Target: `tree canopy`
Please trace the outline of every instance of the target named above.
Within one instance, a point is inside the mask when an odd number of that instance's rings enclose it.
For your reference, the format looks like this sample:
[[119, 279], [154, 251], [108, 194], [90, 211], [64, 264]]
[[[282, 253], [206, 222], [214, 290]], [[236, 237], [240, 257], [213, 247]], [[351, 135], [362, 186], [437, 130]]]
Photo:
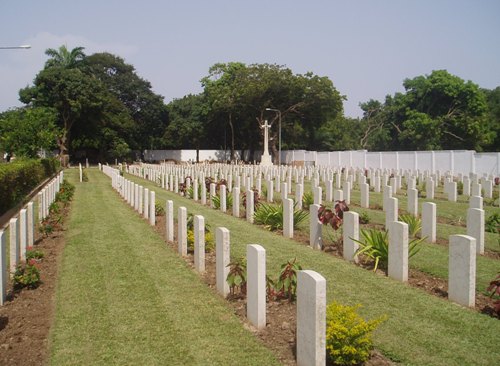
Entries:
[[480, 89], [478, 85], [442, 70], [403, 81], [404, 92], [386, 96], [385, 101], [369, 100], [360, 104], [364, 115], [360, 118], [344, 117], [342, 104], [346, 97], [341, 95], [329, 78], [311, 73], [297, 74], [285, 66], [273, 64], [216, 63], [209, 68], [206, 76], [201, 79], [202, 92], [196, 95], [190, 94], [165, 104], [162, 96], [153, 92], [151, 84], [137, 74], [134, 67], [118, 56], [106, 52], [86, 55], [82, 46], [72, 49], [62, 46], [45, 51], [49, 59], [35, 77], [32, 85], [20, 90], [20, 99], [27, 106], [0, 114], [0, 149], [21, 155], [32, 156], [40, 149], [50, 149], [57, 145], [62, 155], [71, 154], [75, 158], [87, 157], [102, 161], [111, 158], [138, 157], [139, 152], [148, 149], [230, 149], [232, 159], [236, 149], [255, 151], [262, 148], [262, 125], [267, 119], [271, 125], [269, 147], [275, 158], [279, 147], [278, 136], [281, 130], [282, 149], [331, 150], [361, 149], [376, 150], [428, 150], [451, 149], [498, 150], [500, 143], [500, 87], [492, 90]]

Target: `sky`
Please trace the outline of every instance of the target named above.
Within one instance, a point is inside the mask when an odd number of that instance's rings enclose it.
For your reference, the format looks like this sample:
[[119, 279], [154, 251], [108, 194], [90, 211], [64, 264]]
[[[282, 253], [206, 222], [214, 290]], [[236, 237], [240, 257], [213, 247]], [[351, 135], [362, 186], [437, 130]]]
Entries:
[[150, 82], [154, 91], [164, 97], [165, 103], [188, 94], [202, 92], [200, 80], [207, 75], [209, 67], [218, 62], [266, 63], [284, 65], [297, 74], [309, 72], [330, 78], [339, 92], [346, 97], [344, 112], [346, 116], [358, 117], [363, 114], [358, 104], [373, 99], [383, 101], [386, 95], [404, 91], [402, 84], [405, 79], [429, 74], [434, 70], [445, 69], [465, 80], [470, 80], [483, 88], [492, 89], [500, 85], [500, 0], [343, 0], [287, 0], [163, 0], [84, 0], [18, 1], [0, 0], [0, 47], [31, 44], [30, 50], [0, 50], [0, 111], [23, 105], [18, 100], [18, 90], [31, 84], [47, 59], [44, 50], [65, 45], [70, 49], [82, 46], [87, 55], [97, 52], [110, 52], [123, 58], [135, 67], [138, 75]]

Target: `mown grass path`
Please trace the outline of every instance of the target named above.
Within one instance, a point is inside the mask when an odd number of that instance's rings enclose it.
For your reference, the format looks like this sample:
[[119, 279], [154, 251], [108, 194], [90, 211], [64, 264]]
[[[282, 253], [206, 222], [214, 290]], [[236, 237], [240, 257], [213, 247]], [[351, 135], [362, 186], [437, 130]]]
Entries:
[[55, 323], [51, 333], [51, 365], [269, 365], [278, 364], [274, 356], [253, 337], [225, 305], [224, 300], [207, 288], [181, 258], [166, 246], [162, 238], [121, 201], [111, 187], [109, 178], [96, 170], [90, 169], [88, 183], [76, 183], [77, 171], [66, 170], [65, 176], [77, 186], [69, 220], [57, 291]]
[[267, 255], [267, 273], [274, 276], [283, 262], [296, 257], [304, 269], [316, 270], [327, 279], [327, 302], [335, 300], [345, 304], [362, 303], [361, 314], [370, 318], [388, 314], [388, 320], [379, 327], [374, 338], [375, 345], [387, 356], [404, 364], [413, 365], [497, 365], [500, 358], [498, 346], [498, 334], [500, 334], [500, 321], [428, 294], [420, 290], [368, 271], [335, 257], [282, 237], [239, 219], [212, 209], [173, 193], [166, 191], [143, 179], [128, 175], [128, 178], [156, 192], [157, 201], [163, 204], [167, 198], [173, 200], [175, 215], [179, 206], [185, 206], [190, 213], [203, 215], [207, 223], [214, 229], [220, 226], [228, 228], [231, 233], [231, 257], [244, 257], [247, 244], [259, 244], [265, 247]]

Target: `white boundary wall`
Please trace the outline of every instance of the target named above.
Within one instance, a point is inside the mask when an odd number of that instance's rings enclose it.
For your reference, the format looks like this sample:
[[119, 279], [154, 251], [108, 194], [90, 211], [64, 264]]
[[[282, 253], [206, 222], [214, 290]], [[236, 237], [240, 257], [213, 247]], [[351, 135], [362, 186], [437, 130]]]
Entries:
[[[355, 168], [370, 169], [394, 169], [427, 171], [434, 173], [438, 171], [442, 173], [449, 172], [456, 174], [465, 174], [474, 173], [480, 175], [500, 176], [500, 152], [478, 153], [472, 150], [415, 151], [387, 152], [370, 152], [365, 150], [347, 151], [321, 152], [301, 150], [284, 150], [281, 154], [281, 161], [285, 164], [301, 163], [308, 165]], [[196, 150], [145, 150], [144, 155], [145, 161], [153, 161], [174, 160], [178, 162], [196, 162]], [[222, 150], [199, 150], [199, 161], [221, 161], [228, 160], [231, 152]], [[236, 150], [234, 156], [240, 161], [242, 157], [241, 150]], [[251, 160], [249, 151], [245, 151], [243, 158], [247, 161]], [[259, 158], [262, 152], [256, 151], [254, 156]]]

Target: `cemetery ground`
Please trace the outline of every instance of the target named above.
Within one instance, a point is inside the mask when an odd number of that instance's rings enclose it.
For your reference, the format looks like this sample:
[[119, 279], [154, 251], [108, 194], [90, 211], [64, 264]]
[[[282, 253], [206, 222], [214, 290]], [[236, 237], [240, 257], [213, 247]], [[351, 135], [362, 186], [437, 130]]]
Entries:
[[[174, 200], [174, 216], [179, 206], [187, 207], [188, 213], [204, 216], [207, 224], [213, 228], [221, 226], [228, 228], [231, 233], [231, 258], [244, 257], [247, 244], [261, 244], [267, 251], [267, 274], [275, 274], [281, 264], [296, 257], [304, 269], [311, 269], [323, 275], [327, 281], [327, 303], [335, 300], [345, 304], [363, 304], [362, 314], [368, 318], [376, 318], [387, 314], [388, 319], [377, 331], [375, 337], [375, 346], [391, 359], [404, 363], [419, 364], [461, 364], [496, 364], [499, 357], [498, 350], [495, 346], [500, 328], [498, 320], [452, 303], [442, 297], [432, 296], [421, 290], [358, 267], [343, 260], [312, 249], [293, 240], [286, 239], [277, 233], [273, 233], [239, 219], [164, 190], [149, 181], [126, 174], [128, 179], [156, 192], [156, 202], [164, 203], [166, 199]], [[444, 280], [447, 275], [447, 246], [425, 244], [430, 248], [423, 257], [429, 260], [429, 268], [434, 263], [446, 269], [441, 270]], [[478, 256], [478, 271], [485, 271], [485, 280], [477, 277], [478, 282], [490, 281], [498, 270], [498, 261], [493, 258], [483, 258]], [[486, 269], [479, 269], [486, 262]], [[478, 284], [478, 290], [485, 284]]]
[[[89, 169], [89, 183], [76, 183], [77, 171], [67, 169], [66, 177], [77, 186], [64, 238], [66, 243], [60, 266], [54, 318], [49, 345], [51, 364], [266, 364], [289, 363], [294, 343], [289, 339], [276, 339], [277, 346], [272, 353], [259, 340], [260, 335], [235, 317], [234, 313], [242, 313], [242, 302], [228, 303], [207, 287], [187, 262], [179, 257], [176, 250], [165, 244], [165, 240], [120, 199], [112, 189], [109, 178], [95, 169]], [[375, 347], [392, 360], [408, 364], [435, 365], [496, 364], [500, 356], [497, 345], [500, 324], [498, 320], [390, 279], [379, 273], [374, 273], [280, 235], [159, 188], [151, 182], [127, 175], [131, 179], [156, 192], [156, 201], [164, 205], [166, 199], [174, 200], [175, 214], [179, 206], [185, 206], [189, 213], [200, 214], [213, 229], [222, 225], [230, 230], [232, 259], [244, 256], [247, 244], [261, 244], [267, 251], [267, 272], [274, 275], [282, 263], [294, 258], [306, 269], [317, 271], [327, 279], [327, 303], [335, 300], [347, 305], [362, 304], [360, 311], [366, 318], [388, 317], [374, 334]], [[7, 323], [0, 308], [0, 335], [13, 324], [21, 324], [9, 334], [23, 343], [32, 338], [40, 338], [39, 346], [18, 347], [19, 352], [33, 355], [31, 359], [19, 357], [17, 362], [6, 364], [40, 364], [46, 344], [46, 336], [34, 334], [38, 326], [25, 327], [28, 319], [49, 318], [47, 331], [51, 323], [50, 302], [48, 310], [30, 311], [40, 307], [36, 298], [51, 282], [50, 278], [41, 277], [45, 282], [36, 290], [23, 290], [8, 307], [21, 307], [16, 314], [25, 318], [20, 322]], [[277, 325], [294, 337], [294, 325], [284, 321], [293, 316], [294, 307], [284, 304], [268, 304], [268, 312], [284, 311]], [[432, 249], [423, 256], [433, 258], [428, 268], [442, 267], [446, 247], [439, 245], [425, 245]], [[17, 300], [23, 296], [31, 296], [31, 301], [22, 305]], [[489, 278], [481, 280], [478, 272], [478, 290]], [[494, 261], [491, 268], [498, 268], [496, 258], [482, 258]], [[478, 255], [478, 271], [482, 265]], [[440, 274], [446, 279], [447, 270]], [[378, 222], [374, 211], [373, 221]]]

